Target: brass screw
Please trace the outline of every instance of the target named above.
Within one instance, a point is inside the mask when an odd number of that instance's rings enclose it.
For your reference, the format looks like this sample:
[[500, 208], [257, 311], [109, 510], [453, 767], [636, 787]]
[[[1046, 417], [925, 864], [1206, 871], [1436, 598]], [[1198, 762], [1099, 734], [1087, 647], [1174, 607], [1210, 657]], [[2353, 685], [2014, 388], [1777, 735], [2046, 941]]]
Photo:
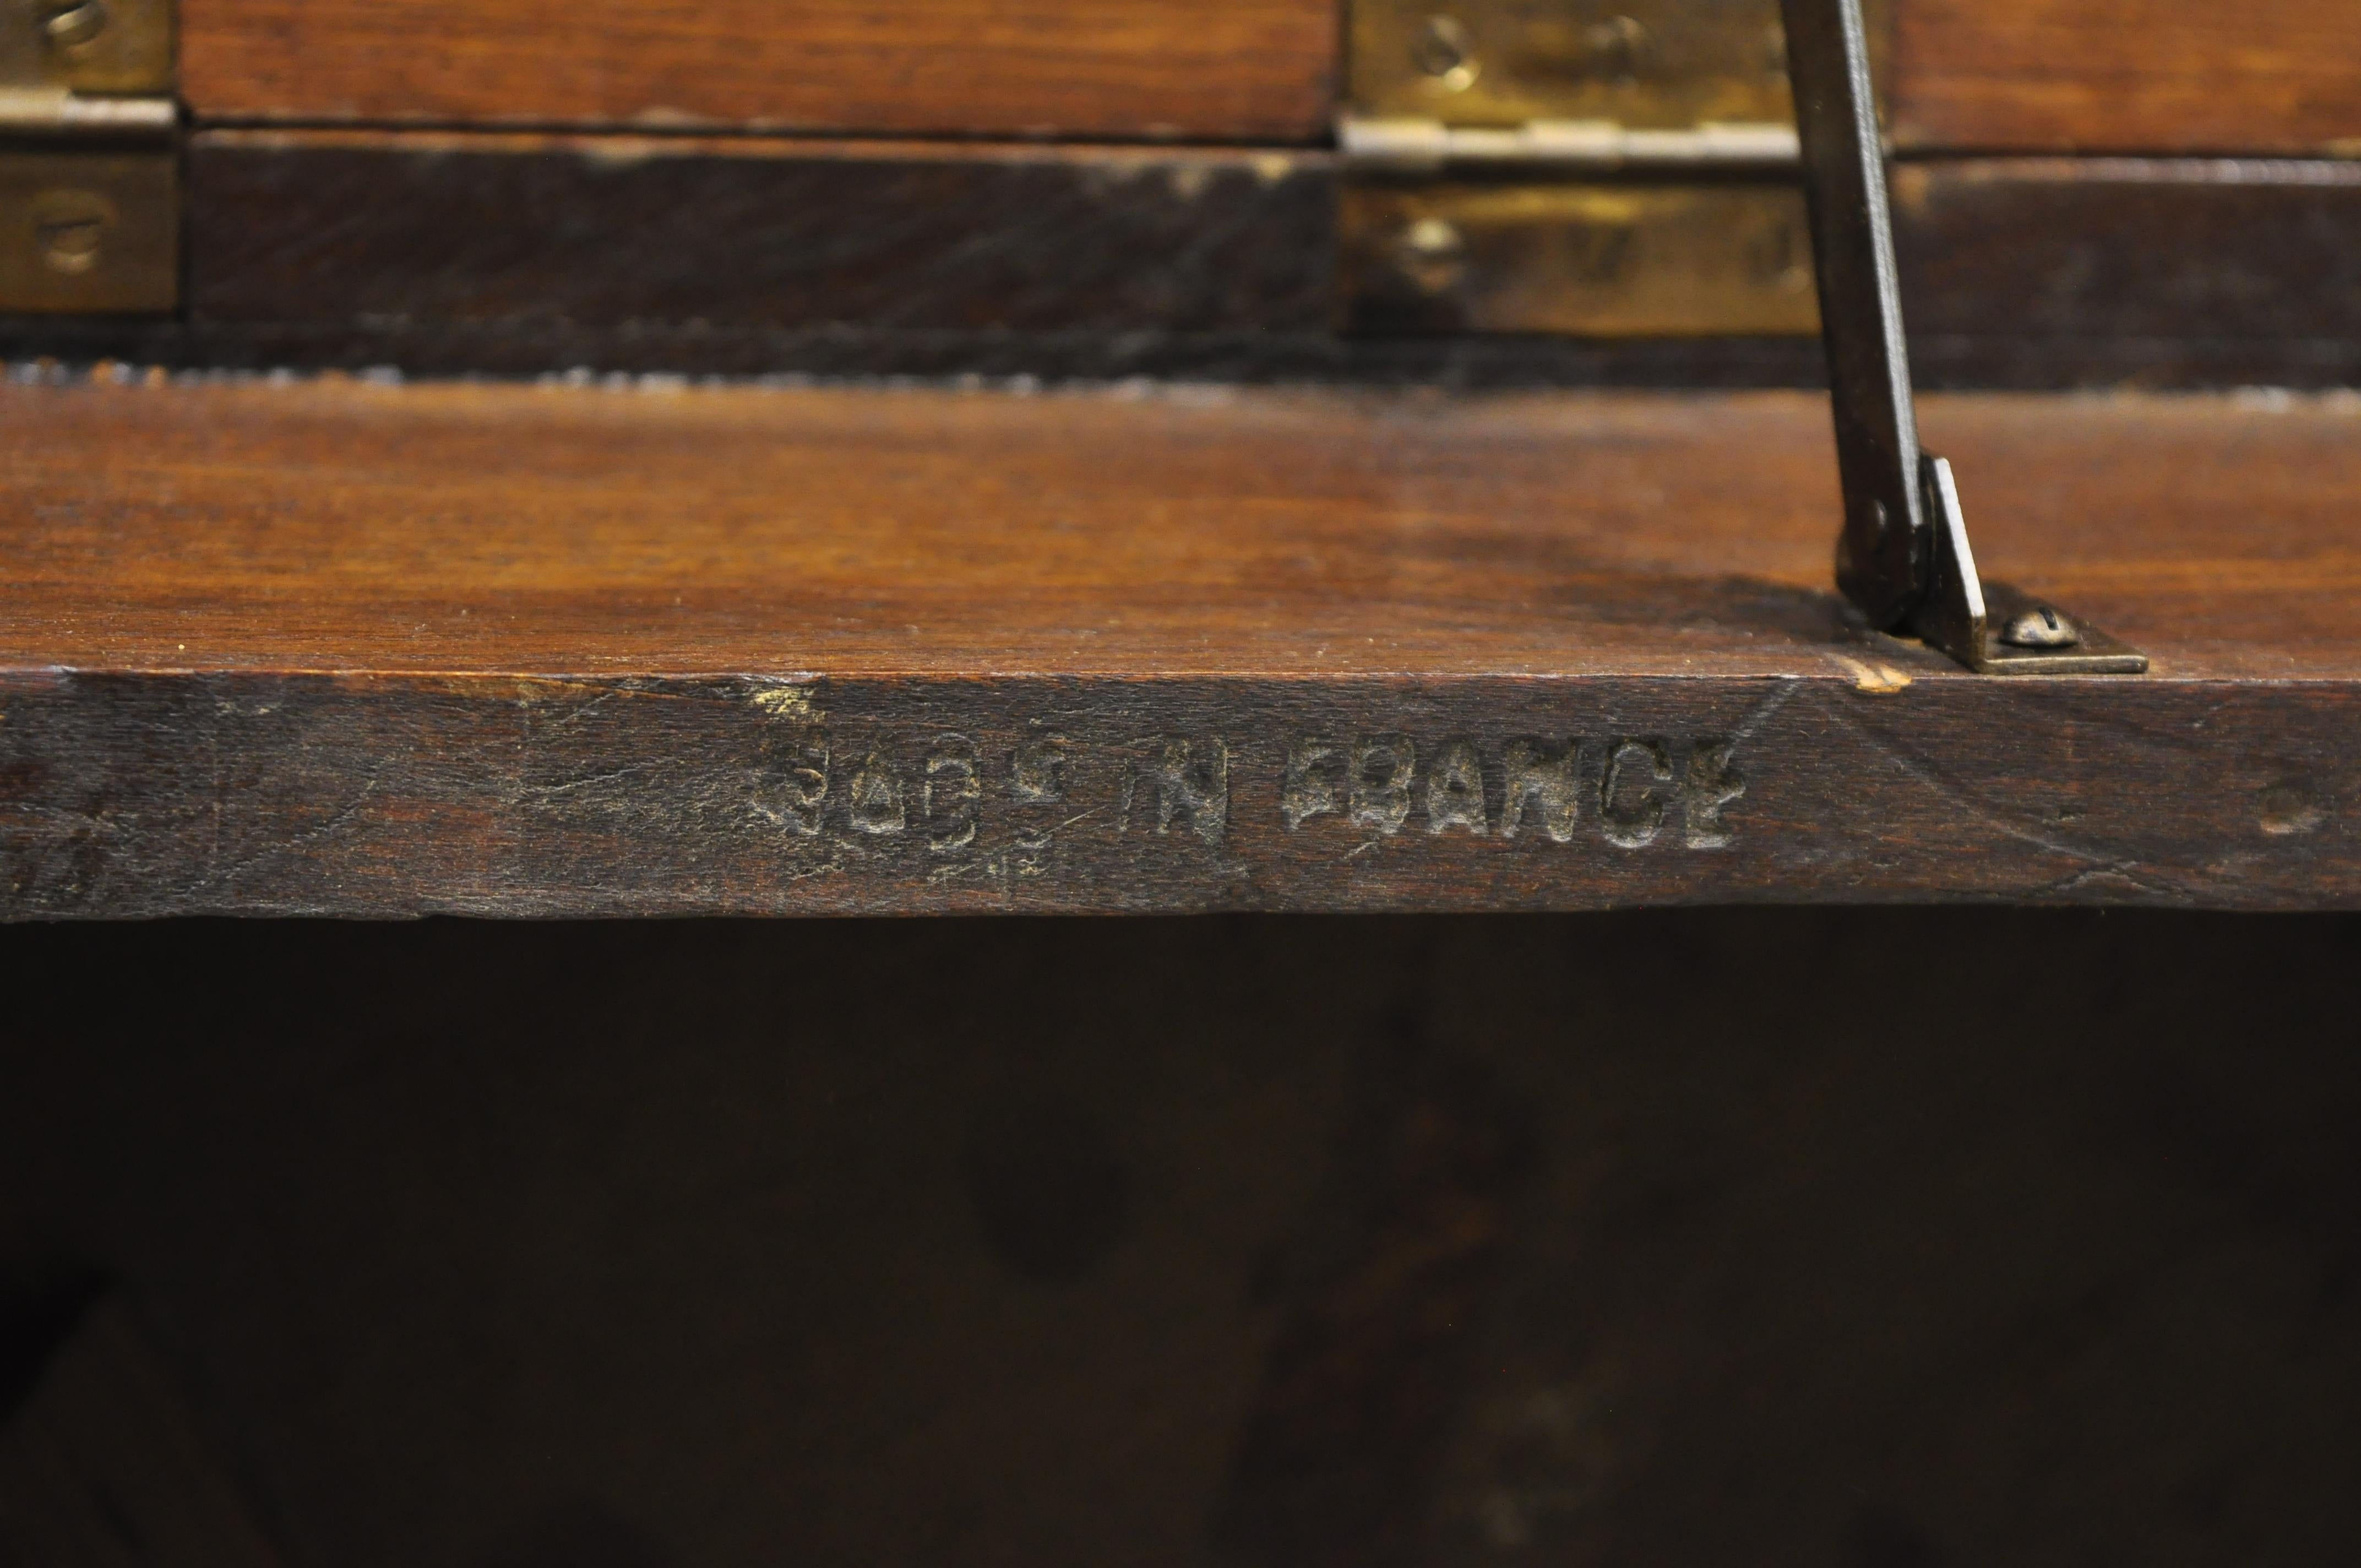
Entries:
[[2015, 616], [2002, 633], [2002, 641], [2009, 646], [2029, 649], [2055, 649], [2073, 647], [2082, 640], [2079, 629], [2067, 618], [2051, 607], [2037, 606]]
[[1594, 62], [1592, 74], [1620, 84], [1629, 84], [1640, 77], [1643, 53], [1651, 41], [1647, 27], [1630, 16], [1618, 16], [1585, 30], [1584, 43]]
[[1451, 16], [1435, 15], [1426, 17], [1411, 45], [1411, 56], [1419, 70], [1444, 92], [1462, 93], [1475, 82], [1481, 68], [1475, 57], [1474, 42], [1465, 25]]
[[1416, 220], [1401, 236], [1397, 248], [1396, 262], [1399, 271], [1424, 295], [1440, 296], [1455, 291], [1463, 280], [1466, 265], [1466, 242], [1460, 229], [1446, 220], [1431, 216]]
[[109, 10], [104, 0], [70, 0], [65, 4], [57, 5], [44, 21], [43, 31], [49, 47], [60, 50], [77, 49], [95, 41], [106, 28], [110, 20]]
[[53, 271], [71, 276], [84, 275], [95, 269], [103, 260], [104, 236], [115, 219], [111, 205], [96, 194], [85, 192], [48, 192], [35, 209], [35, 241], [44, 262]]

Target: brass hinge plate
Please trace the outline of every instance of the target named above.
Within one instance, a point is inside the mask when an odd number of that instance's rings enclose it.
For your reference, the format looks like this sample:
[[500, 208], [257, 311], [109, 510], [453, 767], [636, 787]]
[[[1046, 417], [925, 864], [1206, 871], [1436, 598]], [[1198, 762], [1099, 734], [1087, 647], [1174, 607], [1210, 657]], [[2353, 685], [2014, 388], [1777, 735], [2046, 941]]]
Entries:
[[0, 87], [50, 88], [85, 96], [166, 96], [173, 91], [175, 74], [173, 0], [0, 0]]
[[0, 313], [157, 313], [176, 309], [180, 291], [180, 166], [176, 146], [174, 9], [170, 0], [0, 0]]
[[0, 313], [158, 313], [175, 310], [180, 297], [180, 162], [171, 148], [26, 150], [0, 145]]
[[[1684, 129], [1711, 123], [1794, 125], [1778, 0], [1349, 0], [1349, 101], [1357, 116], [1436, 120], [1454, 126], [1515, 126], [1536, 121], [1606, 121], [1631, 129]], [[1872, 35], [1881, 57], [1889, 0], [1870, 0]]]
[[1674, 170], [1753, 169], [1794, 170], [1800, 166], [1800, 142], [1792, 126], [1763, 124], [1708, 124], [1683, 129], [1637, 129], [1606, 121], [1533, 121], [1511, 127], [1456, 127], [1439, 121], [1346, 115], [1337, 124], [1339, 148], [1352, 170], [1437, 173], [1455, 169], [1590, 171], [1634, 170]]
[[1780, 182], [1504, 184], [1370, 181], [1354, 181], [1341, 193], [1341, 263], [1348, 330], [1370, 334], [1532, 333], [1602, 337], [1812, 334], [1819, 329], [1808, 223], [1800, 189]]
[[0, 136], [54, 138], [112, 137], [156, 137], [170, 136], [178, 126], [178, 106], [168, 97], [88, 97], [60, 88], [0, 86]]
[[[1350, 0], [1350, 106], [1338, 127], [1347, 171], [1340, 214], [1343, 311], [1349, 329], [1364, 332], [1529, 333], [1609, 338], [1816, 334], [1819, 321], [1779, 0]], [[1879, 20], [1891, 0], [1870, 0]]]

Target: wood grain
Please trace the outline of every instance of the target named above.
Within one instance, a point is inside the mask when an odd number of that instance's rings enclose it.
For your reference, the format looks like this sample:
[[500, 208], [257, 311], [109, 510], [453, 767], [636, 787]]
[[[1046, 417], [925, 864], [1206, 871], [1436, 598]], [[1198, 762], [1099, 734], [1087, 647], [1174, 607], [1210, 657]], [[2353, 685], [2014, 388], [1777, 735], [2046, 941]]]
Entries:
[[[496, 0], [459, 9], [415, 0], [183, 0], [182, 89], [202, 121], [692, 126], [871, 132], [1186, 137], [1306, 143], [1323, 135], [1335, 103], [1341, 26], [1331, 0], [895, 0], [880, 5], [844, 0]], [[2347, 0], [2263, 0], [2233, 9], [2182, 0], [1903, 0], [1896, 5], [1894, 129], [1905, 148], [2003, 151], [2282, 152], [2331, 150], [2361, 142], [2361, 71]]]
[[203, 322], [426, 322], [513, 333], [568, 325], [698, 325], [712, 334], [852, 326], [901, 333], [1319, 332], [1328, 322], [1334, 187], [1326, 154], [998, 144], [253, 131], [202, 134], [191, 146], [192, 313]]
[[459, 8], [428, 0], [181, 0], [181, 78], [184, 95], [202, 119], [741, 127], [1307, 141], [1325, 131], [1334, 96], [1339, 33], [1331, 0], [490, 0]]
[[1904, 162], [1893, 170], [1894, 217], [1909, 324], [1914, 333], [2069, 345], [2099, 341], [2278, 345], [2283, 363], [2297, 364], [2329, 344], [2361, 342], [2361, 161], [2244, 159], [2019, 159]]
[[[1336, 341], [1336, 166], [1326, 154], [1084, 146], [237, 130], [198, 135], [189, 151], [192, 337], [98, 350], [202, 363], [341, 363], [527, 373], [584, 366], [743, 374], [767, 371], [1428, 377], [1479, 380], [1487, 355], [1524, 378], [1796, 381], [1817, 375], [1817, 345], [1441, 347]], [[1937, 383], [2053, 385], [2106, 381], [2334, 384], [2361, 366], [2361, 167], [2336, 160], [1961, 159], [1897, 164], [1895, 214], [1908, 314], [1924, 371]], [[60, 323], [16, 346], [80, 356]]]
[[1652, 902], [1994, 896], [2288, 906], [2361, 900], [2352, 814], [2361, 784], [2361, 566], [2350, 539], [2361, 414], [2350, 401], [1942, 400], [1929, 435], [1959, 463], [1987, 573], [2037, 586], [2155, 655], [2147, 681], [1977, 681], [1913, 646], [1854, 631], [1826, 591], [1834, 504], [1825, 409], [1815, 398], [692, 391], [297, 385], [8, 387], [0, 400], [26, 455], [0, 483], [12, 531], [0, 610], [0, 861], [16, 915], [245, 909], [483, 913], [1575, 906]]
[[1902, 0], [1896, 7], [1895, 66], [1890, 114], [1894, 138], [1904, 148], [2039, 151], [2205, 152], [2298, 152], [2361, 148], [2361, 57], [2351, 0], [2261, 0], [2228, 6], [2196, 0]]

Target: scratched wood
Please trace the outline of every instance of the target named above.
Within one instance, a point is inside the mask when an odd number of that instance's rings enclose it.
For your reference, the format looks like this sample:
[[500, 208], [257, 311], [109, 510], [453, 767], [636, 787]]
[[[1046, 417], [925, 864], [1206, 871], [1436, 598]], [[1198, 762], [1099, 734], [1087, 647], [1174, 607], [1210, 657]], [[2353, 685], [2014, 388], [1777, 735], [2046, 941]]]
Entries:
[[200, 118], [409, 123], [695, 125], [829, 130], [1310, 140], [1325, 130], [1332, 106], [1339, 30], [1332, 0], [487, 0], [461, 8], [430, 0], [181, 0], [181, 92]]
[[2150, 152], [2284, 152], [2350, 149], [2361, 145], [2361, 61], [2351, 0], [2256, 0], [2232, 6], [2194, 0], [1902, 0], [1895, 7], [1896, 42], [1891, 115], [1895, 139], [1905, 148]]
[[2147, 680], [1979, 681], [1906, 643], [1853, 630], [1826, 590], [1835, 506], [1825, 407], [1813, 397], [1407, 396], [1229, 392], [640, 391], [342, 383], [152, 386], [85, 383], [0, 389], [19, 455], [0, 480], [8, 571], [0, 575], [0, 863], [15, 916], [239, 911], [482, 914], [1568, 907], [1687, 902], [1984, 898], [2311, 908], [2361, 903], [2361, 561], [2351, 544], [2361, 412], [2349, 399], [1938, 399], [1929, 435], [1959, 463], [1987, 572], [2037, 585], [2156, 656]]

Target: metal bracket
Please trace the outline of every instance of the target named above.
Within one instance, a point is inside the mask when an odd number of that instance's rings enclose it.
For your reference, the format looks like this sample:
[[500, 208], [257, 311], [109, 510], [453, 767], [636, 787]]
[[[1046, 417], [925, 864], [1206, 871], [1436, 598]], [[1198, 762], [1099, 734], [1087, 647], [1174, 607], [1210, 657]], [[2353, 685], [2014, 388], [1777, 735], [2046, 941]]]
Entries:
[[1470, 167], [1593, 172], [1628, 170], [1692, 172], [1700, 170], [1770, 170], [1783, 174], [1793, 170], [1800, 155], [1794, 127], [1783, 125], [1709, 124], [1678, 129], [1633, 129], [1610, 121], [1531, 121], [1513, 127], [1462, 127], [1430, 119], [1346, 115], [1337, 124], [1338, 148], [1348, 165], [1426, 174]]
[[1908, 630], [1978, 674], [2108, 674], [2145, 673], [2147, 656], [2023, 595], [1980, 580], [1949, 463], [1921, 455], [1902, 317], [1883, 154], [1876, 118], [1861, 0], [1783, 0], [1788, 66], [1796, 108], [1845, 512], [1836, 564], [1839, 588], [1881, 630]]
[[49, 89], [86, 98], [169, 97], [174, 87], [175, 24], [171, 0], [0, 0], [0, 88]]
[[172, 97], [173, 16], [170, 0], [0, 0], [0, 314], [152, 314], [175, 310], [179, 299], [180, 203], [179, 110]]
[[1934, 532], [1927, 592], [1908, 618], [1907, 626], [1925, 641], [1976, 673], [1991, 674], [2136, 674], [2147, 671], [2147, 657], [2097, 629], [2077, 623], [2059, 610], [2004, 584], [1982, 582], [1973, 557], [1950, 464], [1940, 457], [1921, 456], [1921, 499]]
[[[1349, 91], [1335, 129], [1344, 168], [1338, 212], [1338, 325], [1354, 334], [1536, 334], [1601, 339], [1817, 335], [1819, 326], [1778, 0], [1346, 0]], [[1892, 0], [1867, 0], [1874, 54]]]
[[1497, 182], [1481, 179], [1424, 181], [1371, 174], [1346, 181], [1339, 192], [1337, 266], [1342, 323], [1347, 331], [1395, 335], [1436, 333], [1554, 333], [1598, 338], [1771, 335], [1809, 338], [1819, 333], [1808, 227], [1800, 190], [1773, 181]]
[[[1382, 120], [1428, 120], [1454, 127], [1504, 128], [1552, 123], [1604, 122], [1633, 132], [1684, 132], [1710, 124], [1784, 130], [1792, 120], [1777, 0], [1347, 0], [1347, 99], [1355, 115]], [[1866, 0], [1872, 24], [1884, 21], [1894, 0]]]

